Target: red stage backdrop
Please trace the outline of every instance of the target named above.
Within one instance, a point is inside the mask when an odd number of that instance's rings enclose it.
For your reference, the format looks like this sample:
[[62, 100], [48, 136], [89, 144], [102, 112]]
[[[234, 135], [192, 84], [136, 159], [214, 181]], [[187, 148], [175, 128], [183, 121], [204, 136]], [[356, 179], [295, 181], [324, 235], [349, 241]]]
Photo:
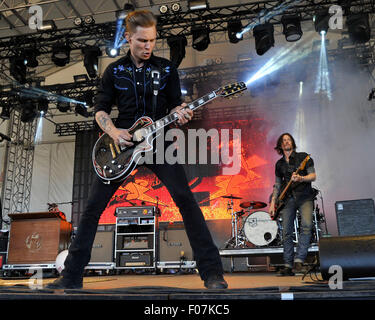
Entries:
[[[241, 170], [235, 175], [222, 175], [222, 164], [205, 164], [185, 165], [185, 170], [192, 190], [199, 204], [206, 219], [231, 219], [231, 212], [228, 208], [228, 199], [221, 197], [231, 195], [243, 198], [239, 200], [234, 200], [234, 211], [240, 211], [240, 202], [251, 201], [262, 201], [268, 204], [274, 181], [274, 165], [278, 157], [274, 149], [274, 141], [268, 142], [267, 136], [270, 126], [264, 119], [259, 118], [255, 119], [213, 122], [195, 122], [195, 128], [203, 128], [207, 130], [214, 127], [220, 133], [222, 129], [229, 129], [230, 134], [229, 145], [229, 156], [233, 155], [233, 145], [240, 142], [233, 139], [233, 129], [241, 129], [240, 151], [241, 149]], [[170, 195], [164, 186], [151, 171], [144, 167], [140, 167], [127, 178], [108, 204], [100, 220], [100, 224], [115, 224], [115, 218], [114, 214], [117, 207], [134, 206], [152, 206], [159, 202], [161, 213], [160, 221], [166, 221], [173, 222], [182, 220], [181, 216]], [[220, 140], [219, 148], [225, 147]], [[210, 143], [207, 151], [210, 155]], [[268, 210], [267, 208], [261, 210]]]

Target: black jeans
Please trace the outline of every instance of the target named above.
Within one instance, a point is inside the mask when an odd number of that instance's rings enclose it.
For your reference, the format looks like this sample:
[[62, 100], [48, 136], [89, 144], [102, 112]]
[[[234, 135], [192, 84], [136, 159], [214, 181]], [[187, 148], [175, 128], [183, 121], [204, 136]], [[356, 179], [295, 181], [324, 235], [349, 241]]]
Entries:
[[[179, 209], [183, 219], [186, 232], [191, 245], [200, 275], [201, 279], [206, 280], [209, 274], [223, 274], [223, 268], [218, 249], [214, 243], [201, 211], [191, 191], [182, 165], [178, 164], [171, 165], [167, 164], [153, 164], [148, 166], [165, 185]], [[80, 279], [83, 275], [84, 268], [90, 262], [91, 250], [96, 233], [100, 217], [110, 199], [122, 183], [113, 183], [106, 185], [96, 177], [91, 188], [87, 206], [81, 217], [76, 235], [69, 249], [69, 253], [65, 261], [65, 267], [62, 273], [63, 277], [74, 279]]]

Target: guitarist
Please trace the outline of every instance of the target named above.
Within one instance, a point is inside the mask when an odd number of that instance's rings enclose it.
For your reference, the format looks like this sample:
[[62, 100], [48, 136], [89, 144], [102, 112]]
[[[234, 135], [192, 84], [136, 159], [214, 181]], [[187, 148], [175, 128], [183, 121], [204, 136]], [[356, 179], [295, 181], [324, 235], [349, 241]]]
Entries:
[[[296, 146], [294, 138], [288, 133], [284, 133], [278, 138], [275, 150], [283, 157], [276, 162], [275, 169], [276, 178], [271, 201], [269, 214], [274, 218], [276, 212], [277, 198], [291, 179], [292, 182], [283, 201], [284, 205], [280, 212], [282, 219], [283, 252], [283, 256], [285, 267], [279, 273], [280, 276], [293, 276], [295, 271], [300, 272], [305, 261], [310, 243], [312, 227], [313, 201], [315, 196], [310, 182], [317, 180], [313, 161], [310, 157], [303, 170], [301, 170], [296, 174], [297, 170], [308, 154], [301, 152], [296, 152]], [[299, 211], [301, 218], [300, 235], [296, 255], [294, 255], [294, 245], [293, 240], [294, 222], [297, 210]]]
[[[181, 98], [181, 91], [177, 69], [171, 62], [166, 59], [154, 56], [152, 52], [156, 43], [156, 19], [150, 11], [140, 10], [128, 14], [126, 20], [126, 31], [125, 36], [130, 47], [126, 56], [110, 64], [104, 72], [96, 99], [95, 108], [95, 119], [101, 129], [111, 137], [117, 145], [133, 145], [132, 136], [127, 129], [141, 116], [148, 116], [156, 120], [170, 113], [177, 112], [179, 119], [177, 123], [183, 125], [193, 118], [193, 113], [190, 109], [186, 110]], [[177, 163], [172, 165], [165, 162], [161, 164], [146, 164], [165, 185], [180, 211], [201, 278], [204, 282], [205, 287], [212, 289], [227, 289], [227, 284], [223, 277], [223, 269], [219, 252], [213, 241], [203, 215], [190, 189], [182, 165]], [[90, 253], [96, 232], [99, 219], [107, 204], [122, 182], [112, 182], [106, 185], [96, 176], [91, 189], [86, 208], [80, 220], [76, 237], [70, 246], [64, 269], [61, 277], [47, 287], [51, 289], [81, 288], [84, 268], [90, 260]], [[117, 105], [119, 113], [115, 124], [109, 116], [113, 105]]]

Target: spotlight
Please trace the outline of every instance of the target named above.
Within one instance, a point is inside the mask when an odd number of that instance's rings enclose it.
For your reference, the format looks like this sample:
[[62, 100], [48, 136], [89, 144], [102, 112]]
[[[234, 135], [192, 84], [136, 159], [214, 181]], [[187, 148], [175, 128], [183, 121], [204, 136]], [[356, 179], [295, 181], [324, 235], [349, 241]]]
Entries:
[[95, 23], [95, 21], [93, 17], [91, 16], [86, 16], [85, 18], [84, 16], [84, 21], [85, 25], [91, 25]]
[[187, 40], [185, 36], [172, 36], [167, 39], [167, 42], [170, 48], [170, 59], [171, 61], [175, 66], [177, 69], [185, 57], [185, 52], [186, 54], [185, 48], [187, 44]]
[[178, 13], [177, 12], [181, 11], [181, 5], [178, 3], [174, 3], [171, 5], [171, 9], [174, 13]]
[[36, 29], [39, 31], [44, 31], [57, 30], [57, 27], [54, 21], [52, 20], [45, 20], [47, 21], [43, 21], [42, 25], [38, 28]]
[[237, 43], [243, 39], [243, 37], [241, 34], [239, 38], [237, 35], [238, 34], [242, 31], [242, 27], [243, 28], [241, 21], [229, 21], [228, 24], [227, 29], [228, 27], [228, 33], [229, 41], [232, 43]]
[[162, 14], [166, 14], [169, 10], [168, 6], [166, 5], [161, 5], [159, 8], [159, 12]]
[[29, 99], [22, 99], [21, 102], [21, 119], [20, 117], [21, 122], [26, 122], [24, 123], [31, 122], [36, 118], [37, 114], [37, 107], [33, 100]]
[[328, 12], [328, 10], [323, 10], [316, 13], [313, 18], [315, 29], [320, 35], [325, 34], [328, 32], [329, 27], [329, 23], [330, 15]]
[[88, 108], [86, 106], [79, 103], [80, 104], [76, 104], [75, 109], [75, 113], [80, 115], [86, 118], [87, 118], [93, 114], [90, 112], [88, 112]]
[[1, 111], [0, 117], [1, 119], [6, 120], [10, 119], [10, 106], [7, 104], [3, 104], [2, 109], [2, 113]]
[[9, 59], [10, 65], [10, 73], [16, 81], [17, 81], [21, 84], [25, 84], [26, 82], [26, 68], [25, 59], [26, 58], [17, 56], [18, 57], [13, 57]]
[[52, 49], [52, 61], [56, 64], [54, 65], [62, 67], [64, 66], [70, 62], [70, 53], [71, 49], [69, 45], [61, 43], [57, 43], [59, 44], [54, 45]]
[[38, 110], [42, 116], [43, 115], [46, 114], [48, 110], [48, 100], [44, 99], [41, 99], [38, 103]]
[[124, 20], [126, 18], [127, 14], [135, 10], [135, 8], [132, 4], [128, 3], [127, 2], [124, 6], [123, 10], [117, 11], [116, 14], [116, 19], [120, 20]]
[[76, 17], [74, 20], [74, 24], [77, 26], [81, 26], [83, 22], [82, 18], [80, 17]]
[[303, 33], [301, 27], [300, 19], [298, 16], [292, 15], [288, 15], [290, 16], [283, 16], [281, 20], [281, 22], [283, 25], [283, 34], [285, 35], [286, 41], [291, 42], [297, 41], [302, 38]]
[[81, 99], [85, 104], [88, 107], [86, 108], [93, 107], [94, 103], [94, 92], [92, 90], [88, 90], [86, 91], [85, 91]]
[[106, 50], [106, 54], [110, 57], [114, 58], [115, 57], [119, 54], [119, 49], [118, 49], [111, 47], [107, 47]]
[[269, 23], [264, 23], [266, 24], [257, 25], [253, 30], [253, 34], [255, 38], [256, 51], [258, 55], [262, 55], [268, 51], [273, 45], [274, 47], [274, 29], [273, 25]]
[[371, 37], [371, 29], [370, 27], [368, 14], [352, 14], [347, 17], [346, 22], [348, 29], [349, 35], [351, 39], [354, 43], [365, 43], [369, 41]]
[[192, 30], [192, 36], [193, 40], [192, 43], [192, 47], [198, 51], [203, 51], [207, 49], [210, 42], [209, 32], [210, 32], [208, 27], [192, 27], [191, 32]]
[[70, 103], [66, 101], [58, 101], [57, 104], [57, 109], [61, 112], [68, 112], [70, 109]]
[[207, 0], [188, 0], [188, 6], [189, 10], [200, 10], [207, 9], [208, 7], [208, 5]]
[[98, 57], [102, 55], [102, 53], [99, 47], [87, 47], [81, 50], [84, 55], [84, 65], [88, 74], [90, 78], [95, 78], [97, 77], [98, 65]]
[[37, 49], [26, 49], [23, 53], [24, 60], [24, 64], [28, 67], [34, 68], [38, 66], [38, 62], [37, 57], [40, 53]]

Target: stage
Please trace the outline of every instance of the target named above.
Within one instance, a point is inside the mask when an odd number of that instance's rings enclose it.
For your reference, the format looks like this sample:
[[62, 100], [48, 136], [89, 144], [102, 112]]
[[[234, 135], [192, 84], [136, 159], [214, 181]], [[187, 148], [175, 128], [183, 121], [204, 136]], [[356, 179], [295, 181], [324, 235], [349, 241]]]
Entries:
[[267, 300], [299, 300], [303, 301], [322, 300], [375, 300], [375, 278], [366, 278], [344, 281], [341, 290], [338, 286], [330, 288], [328, 281], [322, 280], [320, 274], [312, 273], [281, 277], [274, 272], [250, 272], [226, 273], [225, 278], [228, 283], [228, 290], [209, 290], [205, 288], [198, 274], [137, 274], [130, 272], [126, 274], [104, 276], [94, 275], [84, 277], [83, 288], [72, 290], [50, 290], [42, 287], [55, 280], [55, 277], [47, 278], [40, 280], [23, 277], [19, 279], [9, 278], [0, 279], [0, 300], [4, 301], [29, 300], [35, 301], [42, 300], [83, 300], [87, 301], [100, 300], [142, 300], [151, 302], [164, 301], [192, 301], [217, 300], [224, 302], [239, 300], [252, 300], [256, 301]]

